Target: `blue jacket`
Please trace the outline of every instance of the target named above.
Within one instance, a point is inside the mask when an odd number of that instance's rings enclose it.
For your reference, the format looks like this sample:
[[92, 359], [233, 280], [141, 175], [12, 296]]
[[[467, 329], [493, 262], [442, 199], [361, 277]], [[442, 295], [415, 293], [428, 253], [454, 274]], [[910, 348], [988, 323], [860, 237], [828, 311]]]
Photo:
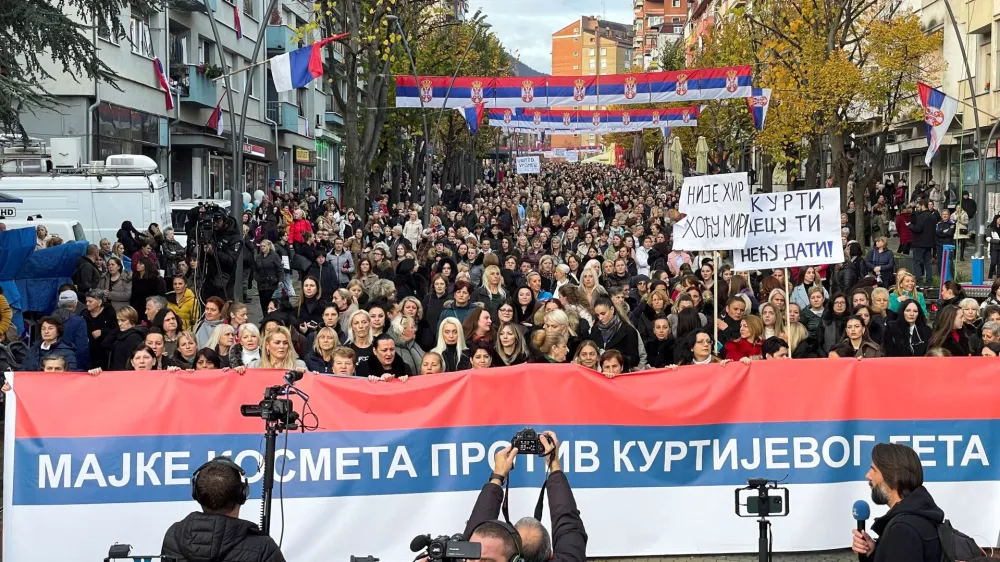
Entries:
[[42, 341], [40, 340], [34, 343], [29, 349], [22, 366], [22, 370], [27, 371], [41, 371], [41, 359], [49, 355], [57, 355], [65, 358], [68, 371], [78, 371], [78, 367], [76, 357], [76, 350], [72, 344], [67, 342], [63, 339], [59, 339], [47, 350], [41, 350]]
[[75, 348], [75, 353], [77, 368], [81, 371], [89, 370], [91, 362], [90, 363], [89, 341], [86, 321], [82, 316], [74, 315], [67, 319], [64, 324], [64, 333], [61, 339], [70, 344]]
[[880, 286], [886, 287], [895, 283], [894, 273], [895, 267], [893, 252], [887, 248], [883, 252], [879, 252], [873, 247], [869, 252], [865, 259], [865, 263], [866, 267], [869, 272], [874, 272], [874, 267], [878, 266], [881, 268], [879, 274], [882, 279]]

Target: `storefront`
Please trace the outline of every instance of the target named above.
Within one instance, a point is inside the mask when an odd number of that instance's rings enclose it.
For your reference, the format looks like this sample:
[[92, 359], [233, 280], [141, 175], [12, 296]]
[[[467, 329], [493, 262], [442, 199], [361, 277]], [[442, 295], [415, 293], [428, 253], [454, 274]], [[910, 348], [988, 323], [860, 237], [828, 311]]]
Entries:
[[97, 126], [94, 138], [94, 160], [105, 160], [109, 155], [120, 154], [144, 155], [159, 161], [159, 148], [166, 145], [166, 126], [161, 116], [108, 103], [104, 103], [94, 109], [94, 115]]
[[[258, 190], [267, 193], [270, 163], [277, 160], [275, 147], [271, 143], [247, 137], [243, 146], [244, 190], [252, 194]], [[232, 172], [233, 164], [231, 155], [215, 153], [210, 157], [209, 172], [209, 189], [212, 197], [222, 198], [226, 187], [219, 187], [232, 185]]]
[[293, 149], [293, 159], [294, 165], [293, 169], [292, 188], [295, 192], [301, 192], [310, 187], [313, 180], [316, 164], [316, 152], [305, 148], [297, 147]]

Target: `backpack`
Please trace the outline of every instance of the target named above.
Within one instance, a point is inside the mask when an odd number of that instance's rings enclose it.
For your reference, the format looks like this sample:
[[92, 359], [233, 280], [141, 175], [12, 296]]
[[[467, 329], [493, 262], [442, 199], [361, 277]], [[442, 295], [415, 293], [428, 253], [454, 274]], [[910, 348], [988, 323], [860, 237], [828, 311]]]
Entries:
[[986, 555], [985, 551], [982, 550], [972, 538], [953, 528], [949, 520], [945, 519], [941, 524], [937, 525], [938, 535], [941, 543], [942, 553], [942, 562], [966, 562]]

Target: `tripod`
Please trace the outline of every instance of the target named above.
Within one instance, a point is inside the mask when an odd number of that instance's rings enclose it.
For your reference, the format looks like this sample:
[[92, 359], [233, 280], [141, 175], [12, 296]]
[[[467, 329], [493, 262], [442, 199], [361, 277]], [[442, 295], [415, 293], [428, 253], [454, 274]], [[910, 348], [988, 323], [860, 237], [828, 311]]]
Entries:
[[271, 518], [271, 508], [273, 496], [274, 475], [277, 435], [284, 431], [306, 430], [299, 422], [300, 415], [295, 412], [290, 399], [281, 397], [293, 393], [299, 395], [307, 404], [309, 396], [295, 387], [294, 381], [301, 379], [302, 374], [293, 371], [285, 375], [286, 384], [269, 387], [265, 389], [263, 400], [258, 404], [241, 405], [241, 414], [246, 417], [259, 417], [265, 420], [265, 451], [260, 530], [269, 535]]

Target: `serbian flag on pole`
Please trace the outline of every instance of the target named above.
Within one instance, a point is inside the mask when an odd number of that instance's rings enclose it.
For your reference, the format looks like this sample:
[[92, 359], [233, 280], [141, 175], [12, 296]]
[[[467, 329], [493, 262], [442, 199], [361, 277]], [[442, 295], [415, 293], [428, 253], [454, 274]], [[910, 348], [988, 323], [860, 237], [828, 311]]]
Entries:
[[458, 109], [459, 112], [466, 121], [470, 130], [471, 134], [475, 135], [477, 132], [482, 120], [485, 104], [480, 103], [472, 106], [468, 106]]
[[323, 75], [323, 53], [322, 49], [325, 45], [349, 35], [345, 33], [320, 40], [310, 45], [270, 59], [273, 79], [276, 91], [282, 92], [304, 87], [317, 78]]
[[242, 30], [240, 9], [234, 2], [233, 6], [234, 20], [234, 27], [236, 34], [238, 40], [243, 38], [243, 34]]
[[206, 124], [208, 128], [215, 131], [216, 135], [222, 135], [224, 128], [224, 121], [221, 106], [222, 99], [221, 97], [216, 107], [212, 113]]
[[168, 79], [165, 73], [161, 60], [158, 57], [153, 59], [154, 69], [157, 76], [160, 86], [165, 92], [166, 111], [173, 110], [174, 106], [173, 98]]
[[753, 88], [751, 97], [747, 98], [748, 107], [756, 130], [760, 132], [763, 128], [770, 101], [771, 94], [772, 90], [767, 88], [763, 89]]
[[948, 129], [957, 111], [959, 101], [946, 95], [941, 91], [923, 83], [918, 82], [919, 97], [924, 110], [924, 120], [928, 127], [928, 147], [925, 159], [925, 165], [930, 166], [932, 160], [938, 151], [942, 140]]

